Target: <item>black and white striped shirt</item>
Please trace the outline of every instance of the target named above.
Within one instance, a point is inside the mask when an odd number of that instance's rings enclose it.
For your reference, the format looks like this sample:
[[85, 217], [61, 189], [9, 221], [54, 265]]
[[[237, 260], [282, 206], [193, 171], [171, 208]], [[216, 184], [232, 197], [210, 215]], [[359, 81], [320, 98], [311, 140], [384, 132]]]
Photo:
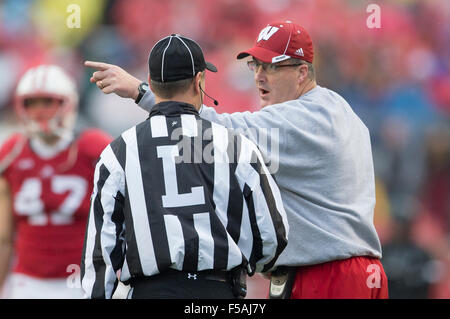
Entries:
[[158, 274], [169, 268], [183, 271], [220, 270], [230, 270], [239, 265], [246, 265], [250, 274], [270, 270], [287, 243], [288, 226], [278, 187], [268, 171], [256, 146], [246, 138], [231, 131], [220, 125], [201, 119], [192, 105], [176, 102], [163, 102], [154, 106], [149, 119], [126, 131], [104, 149], [97, 164], [94, 177], [95, 181], [81, 264], [82, 286], [88, 298], [111, 298], [118, 282], [117, 275], [124, 283], [131, 279]]

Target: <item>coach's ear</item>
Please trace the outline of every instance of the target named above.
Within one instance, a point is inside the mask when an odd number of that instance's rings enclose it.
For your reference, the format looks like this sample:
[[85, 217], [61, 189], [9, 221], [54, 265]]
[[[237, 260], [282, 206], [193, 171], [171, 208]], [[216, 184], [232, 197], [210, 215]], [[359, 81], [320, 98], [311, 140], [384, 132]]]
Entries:
[[300, 84], [304, 82], [308, 77], [308, 65], [302, 63], [298, 69], [298, 83]]

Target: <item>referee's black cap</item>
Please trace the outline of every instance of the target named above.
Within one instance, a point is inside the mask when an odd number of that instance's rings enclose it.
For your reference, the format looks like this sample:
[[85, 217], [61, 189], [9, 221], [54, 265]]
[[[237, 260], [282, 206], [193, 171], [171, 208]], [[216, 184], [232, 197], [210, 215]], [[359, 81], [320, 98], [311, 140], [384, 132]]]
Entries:
[[195, 77], [198, 72], [202, 72], [206, 69], [213, 72], [217, 72], [217, 68], [211, 63], [205, 61], [201, 47], [193, 40], [177, 34], [173, 34], [162, 39], [155, 44], [150, 53], [149, 58], [149, 67], [150, 77], [153, 81], [162, 82], [171, 82]]

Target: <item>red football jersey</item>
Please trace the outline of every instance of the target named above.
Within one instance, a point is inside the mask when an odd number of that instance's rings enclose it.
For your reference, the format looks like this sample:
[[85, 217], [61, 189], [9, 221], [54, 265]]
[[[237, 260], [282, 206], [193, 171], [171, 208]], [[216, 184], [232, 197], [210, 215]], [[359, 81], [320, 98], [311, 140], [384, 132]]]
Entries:
[[41, 278], [60, 278], [68, 276], [67, 267], [72, 264], [80, 265], [81, 256], [87, 220], [90, 207], [90, 198], [93, 188], [93, 179], [95, 164], [104, 148], [111, 142], [112, 138], [99, 130], [91, 129], [85, 131], [67, 147], [51, 158], [45, 159], [36, 154], [30, 146], [30, 141], [21, 135], [17, 134], [8, 139], [0, 149], [0, 163], [7, 163], [6, 169], [1, 174], [9, 183], [13, 200], [13, 207], [15, 226], [15, 248], [16, 260], [13, 271]]

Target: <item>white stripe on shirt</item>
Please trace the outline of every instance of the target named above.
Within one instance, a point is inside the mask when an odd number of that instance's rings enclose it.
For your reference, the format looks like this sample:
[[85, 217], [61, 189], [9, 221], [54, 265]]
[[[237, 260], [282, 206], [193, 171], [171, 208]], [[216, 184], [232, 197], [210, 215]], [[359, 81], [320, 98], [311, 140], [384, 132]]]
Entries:
[[144, 273], [150, 275], [158, 272], [148, 218], [148, 214], [143, 186], [141, 168], [138, 155], [136, 135], [136, 128], [134, 127], [121, 134], [127, 146], [127, 155], [126, 159], [125, 172], [127, 179], [128, 194], [130, 198], [130, 205], [133, 212], [133, 225], [135, 233], [136, 241], [138, 247], [140, 260]]

